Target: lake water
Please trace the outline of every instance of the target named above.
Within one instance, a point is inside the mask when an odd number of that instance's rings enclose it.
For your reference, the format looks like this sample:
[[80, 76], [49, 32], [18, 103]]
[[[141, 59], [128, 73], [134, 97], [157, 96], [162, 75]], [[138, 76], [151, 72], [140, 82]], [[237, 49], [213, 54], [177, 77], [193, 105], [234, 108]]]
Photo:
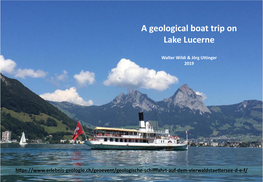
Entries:
[[232, 148], [210, 147], [189, 147], [189, 151], [163, 151], [131, 150], [91, 150], [87, 145], [59, 144], [29, 144], [23, 147], [16, 144], [1, 144], [1, 181], [76, 181], [80, 182], [89, 180], [96, 181], [108, 180], [109, 181], [130, 181], [134, 180], [145, 181], [262, 181], [262, 149], [258, 148]]

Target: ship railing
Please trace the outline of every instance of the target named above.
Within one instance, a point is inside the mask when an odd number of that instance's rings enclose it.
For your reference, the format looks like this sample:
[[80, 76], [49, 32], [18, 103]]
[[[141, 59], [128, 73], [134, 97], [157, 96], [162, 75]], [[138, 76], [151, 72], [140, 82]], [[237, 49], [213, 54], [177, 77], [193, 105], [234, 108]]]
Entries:
[[136, 135], [121, 135], [121, 137], [130, 138], [142, 138], [140, 136]]
[[167, 137], [161, 136], [156, 136], [155, 139], [159, 139], [168, 140], [178, 140], [181, 138], [174, 136]]
[[166, 134], [168, 134], [164, 132], [166, 131], [160, 130], [156, 130], [155, 133]]
[[96, 134], [93, 136], [100, 137], [119, 137], [122, 135], [118, 134], [109, 134], [105, 133], [107, 134]]
[[93, 138], [102, 138], [107, 137], [122, 138], [144, 138], [153, 139], [156, 137], [149, 137], [151, 136], [145, 137], [147, 136], [132, 135], [126, 135], [112, 134], [107, 134], [101, 135], [103, 134], [98, 134], [93, 136], [95, 137]]
[[101, 135], [103, 134], [96, 134], [98, 135], [94, 135], [94, 137], [118, 137], [133, 138], [144, 138], [142, 136], [134, 135], [126, 135], [112, 134], [107, 134]]

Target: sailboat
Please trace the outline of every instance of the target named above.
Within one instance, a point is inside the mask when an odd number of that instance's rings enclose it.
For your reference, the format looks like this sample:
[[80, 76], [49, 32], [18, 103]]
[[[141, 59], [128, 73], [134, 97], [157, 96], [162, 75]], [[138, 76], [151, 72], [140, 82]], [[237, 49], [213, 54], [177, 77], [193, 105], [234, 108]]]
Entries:
[[18, 144], [22, 145], [26, 145], [27, 143], [26, 142], [25, 133], [23, 131], [20, 141], [20, 143]]

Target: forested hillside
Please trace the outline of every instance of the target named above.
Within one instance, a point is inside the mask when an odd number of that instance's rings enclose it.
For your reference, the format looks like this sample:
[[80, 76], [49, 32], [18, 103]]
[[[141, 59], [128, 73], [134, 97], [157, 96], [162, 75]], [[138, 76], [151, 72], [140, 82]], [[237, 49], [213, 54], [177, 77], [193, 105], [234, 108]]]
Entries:
[[64, 138], [70, 139], [74, 130], [76, 126], [76, 121], [73, 120], [54, 106], [47, 102], [27, 88], [21, 83], [17, 80], [8, 78], [1, 74], [1, 132], [8, 130], [12, 132], [12, 139], [18, 139], [23, 131], [25, 132], [28, 139], [44, 139], [51, 134], [53, 140], [57, 140]]

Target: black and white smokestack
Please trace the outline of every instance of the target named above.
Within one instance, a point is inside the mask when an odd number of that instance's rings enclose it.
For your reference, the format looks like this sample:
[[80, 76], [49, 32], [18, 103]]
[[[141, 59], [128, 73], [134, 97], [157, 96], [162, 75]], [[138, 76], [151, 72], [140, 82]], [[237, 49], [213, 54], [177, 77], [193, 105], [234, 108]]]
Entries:
[[139, 121], [144, 121], [144, 119], [143, 112], [139, 112]]

